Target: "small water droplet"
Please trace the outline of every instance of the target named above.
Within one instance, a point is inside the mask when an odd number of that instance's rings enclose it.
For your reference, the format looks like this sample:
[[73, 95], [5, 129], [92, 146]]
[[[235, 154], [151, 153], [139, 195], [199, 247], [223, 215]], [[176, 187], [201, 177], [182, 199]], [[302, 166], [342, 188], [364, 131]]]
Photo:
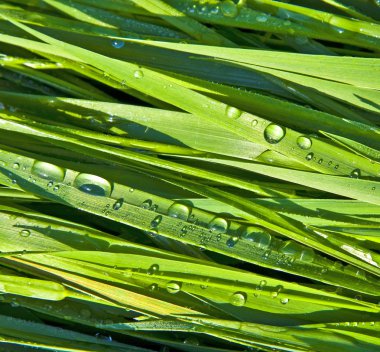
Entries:
[[155, 291], [158, 290], [158, 285], [156, 284], [151, 284], [148, 289], [151, 291]]
[[146, 200], [142, 203], [140, 207], [144, 209], [150, 209], [152, 205], [152, 200], [148, 199]]
[[123, 47], [124, 47], [125, 43], [124, 41], [120, 40], [112, 40], [112, 46], [117, 49], [119, 49]]
[[105, 179], [98, 176], [84, 173], [81, 173], [75, 178], [74, 183], [74, 187], [78, 188], [82, 192], [95, 196], [103, 196], [107, 197], [110, 196], [112, 188], [111, 184]]
[[124, 202], [124, 199], [122, 198], [118, 199], [113, 205], [113, 209], [115, 210], [119, 210], [122, 206]]
[[166, 289], [169, 293], [174, 294], [178, 293], [181, 289], [181, 287], [180, 283], [172, 281], [172, 282], [167, 283], [166, 288]]
[[311, 148], [312, 144], [312, 140], [308, 137], [304, 136], [299, 136], [297, 140], [297, 145], [302, 149], [307, 150]]
[[226, 116], [229, 118], [233, 119], [237, 119], [241, 116], [242, 112], [242, 111], [232, 106], [227, 106], [226, 109]]
[[227, 247], [230, 248], [234, 247], [238, 240], [238, 237], [234, 236], [235, 237], [230, 237], [226, 242]]
[[220, 8], [222, 13], [225, 17], [231, 17], [233, 18], [237, 16], [239, 11], [238, 12], [238, 8], [234, 2], [230, 0], [225, 0], [220, 4]]
[[257, 120], [253, 119], [251, 122], [251, 126], [253, 127], [257, 126], [258, 122]]
[[256, 17], [257, 22], [263, 23], [267, 21], [268, 20], [268, 16], [265, 14], [260, 14], [260, 15]]
[[275, 287], [271, 294], [272, 298], [274, 298], [278, 297], [278, 296], [283, 289], [283, 286], [281, 285], [279, 285]]
[[244, 306], [246, 302], [246, 294], [243, 292], [235, 292], [230, 298], [230, 304], [234, 305], [235, 306]]
[[271, 235], [268, 233], [263, 229], [259, 227], [251, 226], [249, 226], [244, 230], [242, 234], [242, 238], [254, 242], [257, 247], [265, 249], [269, 247], [272, 239]]
[[20, 236], [25, 237], [29, 237], [31, 233], [29, 230], [24, 229], [20, 231]]
[[157, 216], [152, 220], [150, 225], [153, 229], [158, 227], [162, 220], [162, 216], [160, 215]]
[[280, 303], [284, 305], [288, 303], [289, 301], [289, 299], [287, 298], [282, 298], [281, 300], [280, 298]]
[[361, 174], [361, 173], [360, 169], [356, 169], [352, 171], [350, 175], [350, 177], [355, 178], [360, 178]]
[[264, 131], [264, 137], [267, 142], [271, 144], [275, 144], [281, 141], [285, 136], [285, 129], [282, 127], [276, 124], [269, 124]]
[[52, 187], [54, 183], [52, 182], [54, 181], [49, 181], [47, 185], [47, 187]]
[[159, 269], [159, 265], [155, 264], [154, 264], [148, 269], [147, 273], [148, 275], [152, 275], [157, 273]]
[[134, 73], [134, 78], [138, 79], [142, 79], [144, 76], [144, 74], [142, 70], [136, 70]]
[[211, 231], [216, 231], [220, 233], [224, 233], [227, 232], [228, 226], [229, 226], [227, 220], [223, 218], [219, 217], [215, 217], [209, 224], [208, 226]]
[[13, 166], [14, 169], [19, 169], [20, 168], [20, 164], [18, 163], [14, 163]]
[[168, 212], [168, 214], [171, 218], [172, 217], [187, 221], [189, 217], [190, 213], [190, 209], [188, 206], [178, 203], [174, 203], [169, 207]]
[[60, 186], [59, 185], [55, 185], [57, 186], [54, 186], [53, 191], [57, 192], [59, 190]]
[[334, 166], [334, 168], [336, 171], [339, 167], [339, 164], [338, 164]]
[[308, 155], [304, 158], [308, 161], [309, 161], [313, 159], [314, 155], [314, 153], [310, 152], [312, 153], [306, 154]]
[[259, 284], [259, 288], [262, 289], [266, 286], [267, 282], [266, 280], [261, 280]]
[[318, 164], [322, 164], [323, 163], [323, 159], [319, 159], [318, 162]]
[[271, 254], [271, 250], [266, 250], [268, 251], [265, 251], [262, 257], [264, 260], [268, 260]]

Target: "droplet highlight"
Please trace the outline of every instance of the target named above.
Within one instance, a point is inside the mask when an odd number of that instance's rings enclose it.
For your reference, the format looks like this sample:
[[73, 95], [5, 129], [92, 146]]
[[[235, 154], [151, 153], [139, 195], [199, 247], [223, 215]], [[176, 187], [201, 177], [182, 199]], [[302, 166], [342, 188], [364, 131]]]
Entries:
[[49, 181], [62, 182], [65, 176], [65, 169], [53, 164], [41, 161], [36, 161], [33, 165], [31, 171], [32, 174], [41, 178], [49, 180]]
[[269, 124], [264, 131], [264, 137], [267, 142], [271, 144], [275, 144], [280, 142], [285, 136], [285, 132], [286, 133], [284, 128], [276, 124]]
[[74, 187], [85, 193], [95, 196], [102, 196], [109, 197], [112, 191], [112, 187], [110, 183], [105, 179], [95, 175], [87, 174], [83, 173], [78, 175], [74, 181]]

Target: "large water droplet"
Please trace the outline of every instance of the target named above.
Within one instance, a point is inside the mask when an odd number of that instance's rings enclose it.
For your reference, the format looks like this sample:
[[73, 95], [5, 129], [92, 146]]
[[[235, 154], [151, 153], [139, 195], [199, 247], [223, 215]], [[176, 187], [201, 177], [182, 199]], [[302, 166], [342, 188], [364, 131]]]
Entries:
[[226, 116], [229, 118], [233, 119], [237, 119], [241, 116], [242, 112], [242, 111], [232, 106], [227, 106], [226, 109]]
[[230, 303], [231, 304], [235, 306], [244, 306], [246, 302], [246, 294], [243, 292], [236, 292], [231, 296], [229, 301]]
[[20, 231], [20, 236], [25, 237], [29, 237], [31, 233], [29, 230], [25, 229], [24, 229]]
[[117, 49], [121, 49], [120, 48], [124, 47], [125, 43], [124, 41], [120, 40], [113, 40], [112, 42], [112, 46]]
[[242, 234], [242, 238], [254, 242], [257, 247], [262, 248], [264, 249], [269, 247], [271, 243], [272, 238], [271, 235], [264, 230], [262, 228], [253, 226], [249, 226], [244, 230]]
[[208, 226], [210, 230], [220, 232], [218, 233], [223, 233], [227, 232], [228, 227], [228, 223], [226, 219], [219, 217], [215, 217], [209, 224]]
[[111, 184], [107, 180], [95, 175], [82, 173], [78, 175], [74, 181], [74, 186], [83, 192], [95, 196], [106, 196], [106, 197], [110, 196], [112, 188]]
[[307, 262], [313, 262], [313, 261], [315, 257], [315, 253], [313, 249], [301, 245], [293, 241], [286, 241], [283, 245], [279, 250], [279, 252], [284, 254], [287, 255], [292, 256], [300, 260]]
[[136, 70], [134, 73], [134, 78], [138, 79], [142, 79], [144, 76], [144, 74], [142, 70]]
[[221, 12], [222, 12], [224, 16], [229, 17], [236, 17], [238, 14], [238, 9], [236, 5], [233, 1], [229, 0], [224, 0], [220, 5]]
[[41, 178], [46, 179], [50, 181], [60, 182], [64, 180], [65, 174], [65, 170], [62, 168], [50, 163], [40, 161], [36, 161], [33, 165], [31, 170], [32, 174]]
[[168, 210], [168, 215], [172, 217], [187, 221], [189, 217], [190, 213], [190, 208], [187, 206], [179, 203], [175, 203], [171, 205]]
[[169, 293], [174, 294], [178, 293], [181, 289], [181, 287], [180, 283], [172, 281], [172, 282], [167, 283], [166, 288]]
[[275, 144], [279, 142], [284, 138], [285, 134], [285, 129], [282, 127], [276, 124], [269, 124], [264, 131], [264, 137], [267, 142], [273, 144]]
[[302, 149], [307, 150], [311, 148], [312, 144], [312, 142], [310, 138], [305, 136], [299, 136], [297, 140], [297, 145]]
[[352, 171], [350, 175], [350, 177], [355, 178], [360, 178], [361, 174], [361, 173], [360, 169], [356, 169]]

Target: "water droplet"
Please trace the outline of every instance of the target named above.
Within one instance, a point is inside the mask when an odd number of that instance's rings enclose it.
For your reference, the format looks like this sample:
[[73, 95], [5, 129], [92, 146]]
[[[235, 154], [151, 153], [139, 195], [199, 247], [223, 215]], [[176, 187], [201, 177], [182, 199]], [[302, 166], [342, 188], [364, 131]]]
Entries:
[[335, 171], [336, 170], [340, 167], [339, 166], [338, 164], [334, 166]]
[[257, 120], [253, 119], [251, 122], [251, 126], [253, 127], [257, 126], [258, 122]]
[[134, 78], [138, 79], [142, 79], [144, 76], [144, 74], [142, 70], [136, 70], [134, 73]]
[[324, 159], [319, 159], [318, 162], [318, 164], [322, 164], [323, 160]]
[[280, 298], [280, 303], [285, 305], [286, 304], [290, 301], [289, 300], [288, 298], [282, 298], [281, 300]]
[[312, 153], [306, 154], [308, 155], [304, 158], [308, 161], [309, 161], [313, 159], [314, 155], [314, 153], [310, 152]]
[[238, 237], [234, 236], [235, 237], [230, 237], [226, 242], [227, 247], [231, 248], [234, 247], [238, 240]]
[[115, 210], [119, 210], [122, 206], [124, 202], [124, 199], [122, 198], [118, 199], [113, 205], [113, 209]]
[[264, 230], [262, 228], [253, 226], [250, 226], [246, 228], [242, 234], [242, 238], [254, 242], [257, 247], [265, 249], [269, 247], [272, 239], [271, 235]]
[[227, 17], [236, 17], [238, 14], [238, 9], [236, 5], [233, 1], [229, 0], [225, 0], [220, 4], [220, 8], [223, 15]]
[[148, 199], [146, 200], [142, 203], [140, 207], [144, 209], [150, 209], [152, 205], [152, 200]]
[[187, 206], [179, 203], [175, 203], [171, 205], [168, 210], [168, 214], [171, 218], [172, 217], [187, 221], [189, 217], [190, 213], [190, 208]]
[[47, 187], [52, 187], [54, 183], [52, 182], [54, 181], [49, 181], [47, 185]]
[[262, 289], [266, 286], [267, 282], [266, 280], [261, 280], [258, 287], [261, 289]]
[[80, 173], [76, 178], [74, 182], [74, 187], [78, 188], [81, 192], [87, 193], [94, 196], [103, 196], [107, 197], [110, 196], [112, 188], [111, 184], [107, 180], [95, 175]]
[[60, 186], [56, 185], [55, 187], [54, 185], [53, 191], [57, 192], [59, 190]]
[[260, 14], [260, 15], [256, 17], [257, 22], [259, 22], [263, 23], [267, 21], [268, 20], [268, 16], [265, 14]]
[[29, 237], [31, 233], [29, 230], [24, 229], [20, 231], [20, 236], [25, 237]]
[[65, 175], [65, 171], [63, 168], [59, 167], [56, 165], [45, 162], [40, 161], [36, 161], [33, 165], [31, 170], [32, 174], [41, 178], [46, 179], [50, 181], [60, 182], [64, 180]]
[[266, 250], [268, 251], [265, 251], [262, 257], [265, 261], [266, 260], [270, 258], [269, 257], [271, 254], [271, 250]]
[[216, 231], [220, 233], [224, 233], [227, 232], [228, 227], [228, 223], [226, 219], [219, 217], [215, 217], [209, 224], [208, 226], [211, 231]]
[[159, 265], [155, 264], [154, 264], [148, 269], [147, 273], [148, 275], [152, 275], [157, 273], [159, 269]]
[[157, 216], [152, 220], [150, 225], [153, 229], [158, 227], [162, 220], [162, 216], [160, 215]]
[[350, 177], [355, 178], [360, 178], [361, 174], [361, 173], [360, 169], [356, 169], [352, 171], [350, 175]]
[[243, 292], [235, 292], [230, 298], [230, 304], [234, 305], [235, 306], [244, 306], [246, 302], [246, 294]]
[[271, 144], [275, 144], [279, 142], [284, 138], [285, 134], [285, 129], [282, 127], [278, 125], [274, 124], [271, 124], [267, 126], [264, 132], [264, 137], [267, 142]]
[[274, 298], [278, 297], [278, 296], [283, 289], [283, 286], [281, 285], [279, 285], [275, 287], [271, 294], [272, 298]]
[[299, 136], [297, 140], [297, 145], [302, 149], [307, 150], [311, 148], [312, 144], [312, 143], [311, 139], [305, 136]]
[[18, 163], [14, 163], [13, 166], [14, 169], [19, 169], [20, 168], [20, 164]]
[[166, 288], [169, 293], [174, 294], [178, 293], [181, 289], [181, 287], [180, 283], [172, 281], [172, 282], [167, 283]]
[[301, 245], [293, 241], [286, 241], [283, 245], [279, 250], [279, 252], [284, 254], [287, 255], [292, 256], [300, 260], [307, 262], [313, 262], [315, 257], [315, 253], [313, 249]]
[[155, 291], [158, 290], [158, 285], [156, 284], [151, 284], [148, 289], [151, 291]]
[[117, 49], [119, 49], [123, 47], [124, 47], [125, 43], [124, 41], [120, 40], [112, 40], [112, 46]]
[[241, 116], [242, 112], [242, 111], [232, 106], [227, 106], [226, 109], [226, 116], [229, 118], [233, 119], [237, 119]]

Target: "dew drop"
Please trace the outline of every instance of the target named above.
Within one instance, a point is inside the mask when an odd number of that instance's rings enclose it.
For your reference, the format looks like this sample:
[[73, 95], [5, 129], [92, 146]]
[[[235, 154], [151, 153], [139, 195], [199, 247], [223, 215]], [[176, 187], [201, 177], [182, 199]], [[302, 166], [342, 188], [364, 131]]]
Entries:
[[259, 284], [259, 288], [262, 289], [266, 286], [267, 282], [266, 280], [261, 280]]
[[310, 152], [312, 153], [306, 154], [308, 155], [304, 158], [308, 161], [309, 161], [313, 159], [314, 155], [314, 153]]
[[350, 177], [355, 178], [360, 178], [361, 174], [361, 173], [360, 169], [356, 169], [352, 171], [350, 175]]
[[272, 239], [271, 235], [264, 230], [262, 228], [253, 226], [250, 226], [246, 228], [242, 234], [242, 238], [254, 242], [255, 246], [265, 249], [269, 247]]
[[13, 166], [14, 169], [19, 169], [20, 168], [20, 164], [18, 163], [14, 163]]
[[278, 125], [274, 124], [269, 124], [264, 131], [264, 137], [267, 142], [271, 144], [275, 144], [279, 142], [284, 138], [285, 134], [285, 129], [282, 127]]
[[144, 209], [150, 209], [152, 205], [152, 200], [148, 199], [146, 200], [142, 203], [140, 207]]
[[242, 111], [232, 106], [227, 106], [226, 108], [226, 112], [225, 112], [227, 117], [233, 119], [237, 119], [241, 116], [242, 112]]
[[25, 237], [29, 237], [31, 233], [29, 230], [24, 229], [20, 231], [20, 236]]
[[159, 269], [159, 265], [155, 264], [154, 264], [148, 269], [147, 273], [148, 275], [152, 275], [157, 273]]
[[158, 290], [158, 285], [156, 284], [151, 284], [148, 289], [151, 291], [155, 291]]
[[107, 197], [110, 196], [112, 188], [111, 184], [107, 180], [95, 175], [80, 173], [74, 181], [74, 187], [78, 188], [82, 192], [95, 196], [103, 196]]
[[220, 233], [224, 233], [227, 232], [228, 227], [228, 223], [226, 219], [219, 217], [215, 217], [209, 224], [208, 226], [211, 231], [216, 231]]
[[323, 159], [319, 159], [318, 162], [318, 164], [322, 164], [323, 163]]
[[236, 292], [231, 296], [229, 301], [230, 303], [231, 304], [235, 306], [244, 306], [246, 302], [246, 294], [243, 292]]
[[47, 185], [47, 187], [52, 187], [53, 185], [53, 181], [49, 181]]
[[311, 148], [312, 144], [312, 143], [311, 139], [305, 136], [299, 136], [297, 140], [297, 145], [302, 149], [307, 150]]
[[251, 122], [251, 126], [253, 127], [257, 126], [258, 122], [257, 120], [253, 119]]
[[280, 298], [280, 303], [284, 305], [288, 303], [289, 301], [289, 299], [287, 298], [282, 298], [281, 300]]
[[53, 191], [57, 192], [58, 191], [60, 187], [57, 185], [55, 187], [54, 185]]
[[172, 217], [187, 221], [189, 217], [190, 213], [190, 209], [188, 206], [178, 203], [174, 203], [169, 207], [168, 212], [168, 214], [171, 218]]
[[235, 237], [230, 237], [226, 242], [227, 247], [230, 248], [234, 247], [238, 240], [238, 237], [234, 236]]
[[144, 74], [142, 70], [136, 70], [134, 73], [134, 78], [138, 79], [142, 79], [144, 76]]
[[124, 41], [120, 40], [113, 40], [112, 42], [112, 46], [117, 49], [121, 49], [120, 48], [124, 47], [125, 43]]
[[31, 171], [32, 174], [41, 178], [46, 179], [50, 181], [60, 182], [64, 180], [65, 175], [65, 171], [63, 168], [59, 167], [56, 165], [45, 162], [40, 161], [36, 161], [33, 165]]
[[229, 0], [225, 0], [220, 4], [220, 8], [222, 13], [225, 17], [231, 17], [233, 18], [237, 16], [238, 14], [238, 9], [236, 5], [233, 1]]
[[157, 216], [152, 220], [150, 225], [152, 229], [153, 228], [154, 229], [158, 227], [162, 220], [162, 216], [160, 215]]
[[301, 245], [293, 241], [286, 241], [283, 245], [279, 250], [279, 252], [296, 258], [305, 262], [313, 262], [315, 258], [315, 253], [313, 249]]
[[271, 294], [272, 298], [274, 298], [278, 297], [278, 296], [283, 289], [283, 286], [281, 285], [279, 285], [275, 287]]
[[178, 293], [181, 289], [181, 285], [177, 282], [172, 281], [172, 282], [167, 283], [166, 288], [166, 289], [169, 293], [174, 294]]
[[267, 21], [268, 20], [268, 16], [264, 14], [262, 14], [256, 17], [257, 22], [263, 23]]
[[113, 205], [113, 209], [115, 210], [119, 210], [122, 206], [124, 202], [124, 199], [122, 198], [118, 199]]

